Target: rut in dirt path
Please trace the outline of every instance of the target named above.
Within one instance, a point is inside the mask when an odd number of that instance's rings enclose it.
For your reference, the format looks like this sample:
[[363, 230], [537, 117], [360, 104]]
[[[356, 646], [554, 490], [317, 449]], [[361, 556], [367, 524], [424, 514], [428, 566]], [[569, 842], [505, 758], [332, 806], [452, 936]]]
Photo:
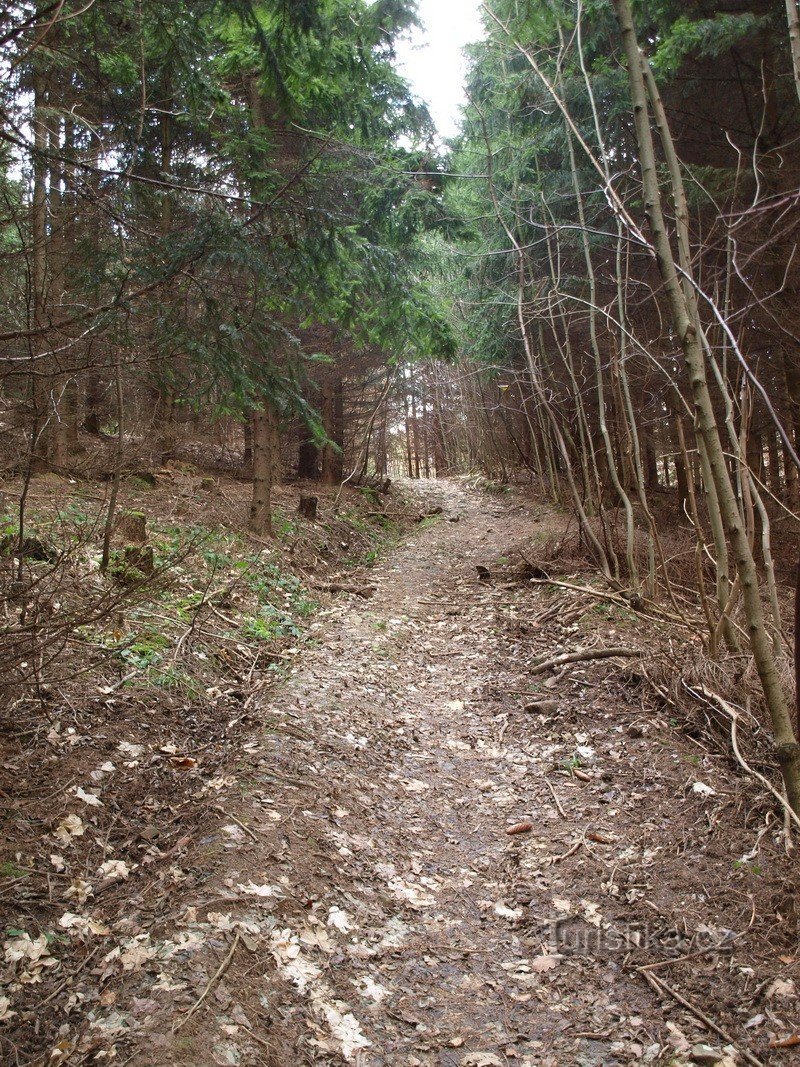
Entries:
[[[312, 927], [278, 921], [271, 948], [284, 984], [261, 1001], [273, 1019], [303, 1015], [308, 1029], [302, 1037], [273, 1021], [267, 1036], [274, 1063], [343, 1057], [371, 1064], [632, 1063], [643, 1050], [636, 1044], [618, 1059], [611, 1045], [626, 1014], [635, 1014], [641, 988], [629, 988], [615, 964], [593, 964], [589, 982], [578, 972], [568, 998], [548, 981], [561, 956], [550, 946], [554, 899], [567, 894], [558, 870], [543, 861], [560, 848], [546, 830], [561, 818], [543, 775], [553, 762], [545, 738], [504, 736], [509, 721], [489, 695], [505, 682], [500, 667], [504, 639], [498, 624], [510, 591], [479, 580], [476, 566], [492, 564], [531, 529], [528, 511], [470, 493], [455, 484], [438, 483], [426, 490], [445, 511], [442, 523], [416, 534], [374, 573], [377, 595], [324, 624], [318, 648], [305, 654], [303, 665], [264, 712], [276, 723], [267, 760], [274, 780], [296, 783], [296, 801], [282, 825], [289, 845], [267, 857], [254, 857], [253, 880], [274, 879], [276, 859], [291, 873], [292, 896], [312, 903]], [[538, 832], [518, 843], [505, 829], [528, 819]], [[337, 941], [332, 957], [320, 964], [320, 948], [331, 952], [331, 937]]]

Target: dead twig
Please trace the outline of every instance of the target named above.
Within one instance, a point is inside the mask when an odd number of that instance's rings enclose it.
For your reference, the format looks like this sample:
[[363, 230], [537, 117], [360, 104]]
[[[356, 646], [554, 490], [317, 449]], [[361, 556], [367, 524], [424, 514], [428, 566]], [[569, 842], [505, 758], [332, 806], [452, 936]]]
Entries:
[[562, 817], [566, 820], [568, 817], [549, 779], [545, 775], [544, 780], [548, 787], [558, 810]]
[[230, 950], [218, 969], [208, 982], [202, 994], [189, 1010], [183, 1018], [173, 1026], [173, 1033], [177, 1033], [199, 1009], [206, 999], [211, 990], [224, 974], [230, 965], [241, 938], [240, 932], [237, 930]]
[[614, 647], [602, 649], [595, 649], [562, 654], [538, 664], [530, 668], [529, 674], [534, 675], [539, 674], [558, 666], [578, 662], [619, 657], [638, 657], [643, 654], [641, 650], [637, 649], [621, 647]]
[[637, 966], [636, 970], [640, 972], [648, 972], [665, 967], [668, 967], [689, 960], [701, 957], [713, 952], [726, 948], [744, 935], [748, 931], [745, 931], [730, 938], [724, 945], [711, 945], [696, 951], [670, 959], [665, 959], [648, 964]]
[[546, 863], [553, 865], [561, 862], [575, 854], [584, 843], [583, 837], [579, 837], [567, 851], [559, 855], [548, 857]]
[[791, 808], [786, 800], [765, 777], [751, 767], [741, 754], [738, 744], [737, 730], [739, 718], [736, 708], [719, 695], [701, 684], [693, 688], [684, 682], [685, 687], [695, 698], [699, 695], [708, 702], [714, 702], [731, 720], [731, 742], [733, 751], [737, 761], [746, 773], [757, 780], [773, 797], [779, 804], [784, 812], [786, 818], [794, 823], [796, 828], [800, 830], [800, 818]]
[[646, 971], [641, 971], [642, 975], [657, 993], [666, 993], [695, 1016], [728, 1044], [736, 1048], [745, 1061], [755, 1067], [764, 1067], [763, 1061], [758, 1059], [746, 1050], [740, 1048], [729, 1033], [707, 1016], [704, 1012], [661, 979]]
[[99, 951], [100, 947], [98, 946], [87, 956], [73, 973], [66, 979], [42, 1001], [38, 1004], [35, 1010], [37, 1013], [46, 1005], [62, 992], [65, 987], [69, 984], [84, 970]]
[[230, 819], [243, 830], [256, 842], [258, 842], [258, 837], [255, 832], [230, 812], [225, 811], [221, 806], [217, 806], [216, 809], [218, 811], [226, 817]]

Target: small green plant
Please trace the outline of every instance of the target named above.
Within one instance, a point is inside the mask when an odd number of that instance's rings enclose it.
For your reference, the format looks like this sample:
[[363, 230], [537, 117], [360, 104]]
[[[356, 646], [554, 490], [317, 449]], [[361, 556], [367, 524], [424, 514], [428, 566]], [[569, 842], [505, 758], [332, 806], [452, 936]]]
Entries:
[[355, 512], [351, 510], [343, 510], [340, 517], [345, 520], [353, 529], [365, 535], [370, 538], [374, 538], [377, 535], [375, 529]]
[[168, 648], [170, 643], [169, 639], [162, 634], [153, 630], [144, 632], [132, 643], [121, 649], [119, 655], [123, 661], [138, 669], [143, 670], [152, 666], [162, 658], [163, 651]]
[[280, 539], [289, 539], [297, 535], [297, 522], [286, 517], [277, 509], [273, 511], [272, 522], [273, 535]]
[[162, 670], [157, 667], [151, 667], [147, 673], [147, 679], [152, 685], [167, 691], [180, 693], [189, 699], [195, 700], [200, 698], [202, 692], [198, 683], [186, 672], [173, 667], [168, 667]]
[[302, 632], [290, 615], [271, 605], [267, 604], [261, 608], [258, 617], [247, 620], [242, 628], [243, 636], [258, 640], [269, 641], [284, 637], [300, 637]]
[[[132, 586], [146, 581], [149, 575], [135, 564], [142, 559], [131, 558], [132, 548], [120, 550], [112, 550], [106, 575], [121, 586]], [[147, 549], [141, 549], [142, 554], [146, 552], [150, 555], [150, 565], [152, 568], [152, 553]]]
[[429, 515], [431, 516], [426, 516], [419, 522], [418, 527], [420, 529], [428, 529], [437, 525], [441, 520], [441, 515]]
[[65, 521], [80, 526], [84, 525], [92, 521], [92, 517], [87, 513], [83, 506], [74, 501], [70, 501], [56, 513], [56, 520]]
[[20, 867], [15, 863], [11, 861], [0, 863], [0, 877], [16, 879], [25, 878], [29, 877], [31, 873], [29, 870]]

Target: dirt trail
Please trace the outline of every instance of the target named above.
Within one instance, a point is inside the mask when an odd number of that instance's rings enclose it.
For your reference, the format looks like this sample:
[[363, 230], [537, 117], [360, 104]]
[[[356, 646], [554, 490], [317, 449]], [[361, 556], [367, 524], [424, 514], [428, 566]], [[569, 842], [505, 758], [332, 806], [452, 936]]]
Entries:
[[[189, 919], [203, 918], [207, 903], [244, 924], [229, 966], [177, 1039], [154, 1036], [155, 1047], [135, 1062], [274, 1064], [353, 1061], [371, 1065], [582, 1065], [669, 1061], [676, 1049], [702, 1039], [724, 1045], [683, 1011], [668, 1032], [652, 989], [622, 963], [637, 938], [612, 943], [608, 932], [643, 914], [668, 931], [683, 914], [685, 935], [716, 909], [701, 889], [706, 871], [659, 876], [651, 868], [664, 840], [663, 797], [684, 787], [686, 771], [677, 765], [672, 782], [640, 760], [646, 741], [622, 739], [623, 725], [640, 714], [635, 707], [607, 712], [611, 725], [581, 720], [580, 696], [591, 683], [579, 671], [567, 734], [559, 717], [525, 715], [513, 690], [524, 686], [523, 643], [509, 649], [508, 621], [514, 622], [517, 593], [506, 584], [479, 580], [476, 565], [491, 566], [531, 530], [531, 509], [445, 483], [414, 489], [445, 509], [441, 522], [414, 535], [372, 572], [377, 592], [369, 601], [339, 601], [316, 626], [318, 640], [284, 686], [257, 711], [268, 730], [241, 755], [247, 795], [235, 812], [246, 833], [230, 825], [225, 872]], [[592, 774], [589, 786], [575, 780], [563, 766], [578, 748]], [[594, 768], [600, 731], [606, 739], [605, 765], [615, 758], [614, 778]], [[705, 795], [686, 800], [688, 826], [697, 821]], [[203, 974], [212, 977], [230, 942], [223, 940]], [[509, 836], [506, 828], [528, 820], [533, 831]], [[539, 594], [523, 590], [529, 615]], [[687, 945], [679, 940], [665, 949], [679, 955]]]

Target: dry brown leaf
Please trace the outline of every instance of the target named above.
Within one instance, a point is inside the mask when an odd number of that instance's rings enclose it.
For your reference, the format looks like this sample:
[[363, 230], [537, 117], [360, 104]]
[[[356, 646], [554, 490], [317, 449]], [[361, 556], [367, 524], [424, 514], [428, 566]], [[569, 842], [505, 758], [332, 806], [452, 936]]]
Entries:
[[768, 1047], [774, 1049], [795, 1047], [800, 1045], [800, 1034], [794, 1033], [786, 1037], [778, 1039], [778, 1038], [771, 1040]]
[[531, 971], [538, 973], [545, 973], [556, 968], [559, 961], [558, 957], [552, 956], [538, 956], [530, 964]]

